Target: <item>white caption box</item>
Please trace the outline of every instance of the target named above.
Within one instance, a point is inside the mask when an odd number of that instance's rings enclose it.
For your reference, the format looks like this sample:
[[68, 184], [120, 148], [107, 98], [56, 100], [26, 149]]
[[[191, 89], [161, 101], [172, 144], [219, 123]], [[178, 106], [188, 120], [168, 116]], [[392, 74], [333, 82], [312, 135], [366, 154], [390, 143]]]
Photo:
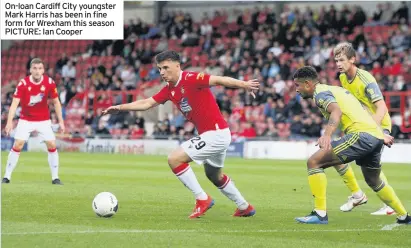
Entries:
[[1, 4], [0, 9], [0, 29], [2, 39], [17, 40], [100, 40], [123, 39], [124, 26], [124, 20], [123, 16], [124, 12], [123, 1], [115, 0], [95, 1], [97, 0], [72, 0], [68, 1], [48, 0], [0, 0]]

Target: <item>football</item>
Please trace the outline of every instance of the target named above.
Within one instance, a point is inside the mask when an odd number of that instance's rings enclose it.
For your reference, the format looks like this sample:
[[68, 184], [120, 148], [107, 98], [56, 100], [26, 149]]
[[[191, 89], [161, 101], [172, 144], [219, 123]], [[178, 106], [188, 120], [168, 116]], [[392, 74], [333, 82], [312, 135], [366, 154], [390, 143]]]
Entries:
[[92, 207], [97, 216], [102, 217], [107, 217], [105, 218], [111, 217], [117, 213], [118, 209], [118, 201], [114, 194], [113, 194], [109, 192], [102, 192], [98, 194], [97, 194], [94, 199], [92, 203]]

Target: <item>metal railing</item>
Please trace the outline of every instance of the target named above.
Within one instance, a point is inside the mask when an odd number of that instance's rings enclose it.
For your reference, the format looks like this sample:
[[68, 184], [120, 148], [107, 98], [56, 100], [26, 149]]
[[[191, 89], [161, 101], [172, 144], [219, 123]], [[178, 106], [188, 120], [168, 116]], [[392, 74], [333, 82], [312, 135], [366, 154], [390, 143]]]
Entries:
[[400, 91], [398, 92], [385, 92], [383, 93], [387, 107], [390, 113], [399, 113], [401, 116], [402, 121], [401, 126], [401, 132], [406, 133], [410, 133], [411, 131], [411, 124], [409, 120], [411, 116], [406, 116], [408, 111], [408, 115], [411, 114], [411, 107], [407, 101], [410, 100], [411, 103], [411, 91]]

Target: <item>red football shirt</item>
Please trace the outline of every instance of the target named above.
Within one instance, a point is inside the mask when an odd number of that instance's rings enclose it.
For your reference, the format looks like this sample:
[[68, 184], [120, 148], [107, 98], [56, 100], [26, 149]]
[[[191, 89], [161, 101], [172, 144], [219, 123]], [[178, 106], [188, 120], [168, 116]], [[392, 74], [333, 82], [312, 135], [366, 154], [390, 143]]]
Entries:
[[200, 134], [212, 130], [224, 129], [228, 127], [227, 123], [224, 119], [221, 113], [214, 97], [210, 89], [209, 83], [210, 75], [202, 73], [182, 71], [179, 80], [174, 86], [169, 83], [158, 92], [153, 98], [158, 103], [163, 104], [170, 99], [184, 115], [186, 119], [192, 122], [196, 127], [199, 133]]
[[20, 99], [21, 111], [20, 118], [29, 121], [42, 121], [50, 119], [48, 104], [48, 98], [54, 99], [58, 97], [56, 86], [53, 80], [47, 76], [43, 76], [42, 80], [38, 83], [34, 82], [31, 77], [32, 76], [27, 76], [19, 82], [13, 97]]

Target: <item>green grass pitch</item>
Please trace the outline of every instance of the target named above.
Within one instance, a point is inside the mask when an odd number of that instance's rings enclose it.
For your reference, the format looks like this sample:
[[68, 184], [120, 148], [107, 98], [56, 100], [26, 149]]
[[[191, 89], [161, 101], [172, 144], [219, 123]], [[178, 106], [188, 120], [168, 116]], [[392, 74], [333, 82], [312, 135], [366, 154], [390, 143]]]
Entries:
[[[346, 201], [349, 192], [333, 168], [327, 169], [329, 225], [311, 225], [297, 224], [293, 218], [308, 214], [313, 208], [313, 199], [309, 190], [305, 161], [293, 161], [227, 159], [225, 171], [234, 181], [247, 200], [256, 207], [257, 215], [251, 218], [232, 218], [236, 206], [222, 195], [205, 177], [202, 167], [191, 164], [202, 186], [216, 200], [216, 205], [201, 219], [191, 220], [187, 218], [194, 205], [193, 196], [172, 173], [167, 164], [166, 156], [154, 156], [60, 153], [60, 176], [65, 186], [52, 185], [46, 153], [32, 153], [22, 152], [10, 185], [2, 185], [2, 219], [1, 223], [2, 247], [30, 248], [65, 247], [216, 247], [366, 247], [411, 247], [411, 226], [393, 227], [392, 231], [382, 230], [386, 225], [395, 223], [395, 216], [371, 216], [370, 213], [381, 206], [379, 199], [366, 185], [357, 166], [352, 164], [362, 188], [368, 195], [370, 202], [348, 213], [339, 212], [339, 206]], [[411, 210], [411, 165], [399, 164], [385, 164], [384, 169], [389, 181], [407, 208]], [[102, 190], [114, 193], [119, 201], [119, 211], [112, 219], [99, 218], [93, 213], [91, 205], [93, 197]], [[2, 166], [6, 163], [7, 153], [2, 153]]]

